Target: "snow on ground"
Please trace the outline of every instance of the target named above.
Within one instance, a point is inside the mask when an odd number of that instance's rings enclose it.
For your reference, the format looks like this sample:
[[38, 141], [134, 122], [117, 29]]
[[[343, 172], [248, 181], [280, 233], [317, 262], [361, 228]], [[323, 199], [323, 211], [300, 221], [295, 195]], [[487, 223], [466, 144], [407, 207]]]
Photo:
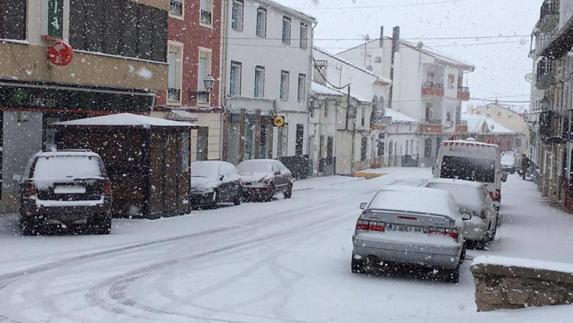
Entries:
[[[337, 176], [297, 181], [292, 200], [279, 199], [269, 203], [246, 203], [240, 206], [193, 212], [187, 216], [150, 221], [142, 220], [115, 220], [111, 236], [66, 236], [24, 237], [17, 235], [15, 216], [5, 216], [0, 222], [0, 320], [23, 322], [302, 322], [441, 322], [451, 320], [467, 322], [565, 322], [570, 320], [571, 306], [563, 306], [477, 314], [474, 302], [474, 286], [468, 262], [464, 263], [460, 284], [452, 284], [427, 281], [405, 274], [382, 277], [355, 275], [350, 272], [351, 237], [361, 202], [369, 200], [379, 188], [390, 184], [421, 185], [430, 177], [430, 169], [383, 169], [374, 171], [385, 175], [369, 181]], [[534, 185], [512, 176], [503, 188], [502, 224], [496, 240], [488, 251], [469, 251], [469, 259], [481, 255], [500, 255], [573, 263], [573, 254], [570, 250], [573, 226], [573, 217], [550, 207], [539, 197]]]

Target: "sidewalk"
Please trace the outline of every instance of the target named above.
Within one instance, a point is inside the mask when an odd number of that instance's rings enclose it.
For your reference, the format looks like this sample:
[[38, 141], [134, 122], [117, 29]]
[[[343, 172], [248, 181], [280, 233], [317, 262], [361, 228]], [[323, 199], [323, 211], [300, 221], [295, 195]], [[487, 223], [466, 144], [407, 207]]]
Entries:
[[551, 207], [546, 199], [541, 197], [534, 183], [523, 180], [516, 175], [511, 175], [502, 187], [501, 226], [495, 241], [486, 253], [493, 255], [536, 259], [569, 263], [573, 263], [573, 216], [557, 208]]

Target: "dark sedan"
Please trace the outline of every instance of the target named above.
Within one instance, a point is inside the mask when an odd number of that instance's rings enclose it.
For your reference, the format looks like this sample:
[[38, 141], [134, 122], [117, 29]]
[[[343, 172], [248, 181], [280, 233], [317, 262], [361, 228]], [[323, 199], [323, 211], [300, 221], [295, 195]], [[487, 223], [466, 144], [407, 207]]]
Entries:
[[191, 168], [191, 204], [193, 207], [214, 206], [220, 203], [233, 203], [237, 205], [241, 204], [242, 196], [242, 187], [240, 178], [235, 166], [229, 163], [221, 161], [197, 161], [192, 163]]
[[242, 180], [244, 197], [250, 200], [258, 200], [271, 201], [276, 194], [283, 193], [284, 198], [289, 198], [292, 196], [293, 180], [290, 170], [279, 161], [270, 159], [254, 159], [241, 162], [237, 167]]

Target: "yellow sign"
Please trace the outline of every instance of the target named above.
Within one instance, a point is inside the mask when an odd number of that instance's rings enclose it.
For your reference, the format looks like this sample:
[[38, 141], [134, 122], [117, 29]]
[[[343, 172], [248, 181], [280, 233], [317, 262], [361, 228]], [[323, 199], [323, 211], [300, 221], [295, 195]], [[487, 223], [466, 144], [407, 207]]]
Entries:
[[273, 119], [273, 125], [276, 127], [283, 127], [285, 123], [284, 117], [282, 116], [275, 116]]

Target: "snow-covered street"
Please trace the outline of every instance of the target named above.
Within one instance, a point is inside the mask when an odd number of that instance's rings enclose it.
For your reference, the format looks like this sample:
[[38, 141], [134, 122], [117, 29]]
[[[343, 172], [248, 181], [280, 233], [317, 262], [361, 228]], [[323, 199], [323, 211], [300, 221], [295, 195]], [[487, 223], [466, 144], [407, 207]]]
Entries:
[[[561, 306], [532, 309], [478, 313], [474, 301], [474, 285], [468, 261], [464, 262], [460, 284], [427, 281], [402, 275], [395, 277], [373, 277], [352, 274], [350, 270], [351, 238], [361, 202], [366, 201], [382, 186], [394, 184], [421, 185], [431, 176], [429, 169], [377, 169], [384, 175], [371, 180], [343, 177], [314, 178], [296, 183], [292, 200], [279, 199], [269, 203], [246, 203], [240, 206], [193, 212], [187, 216], [156, 220], [114, 220], [111, 236], [84, 235], [72, 236], [64, 235], [31, 237], [19, 236], [15, 215], [0, 218], [0, 321], [13, 322], [407, 322], [449, 321], [478, 322], [569, 322], [573, 306]], [[467, 252], [470, 260], [480, 254], [489, 254], [573, 263], [573, 217], [546, 205], [533, 184], [512, 175], [504, 185], [500, 229], [489, 250]]]

